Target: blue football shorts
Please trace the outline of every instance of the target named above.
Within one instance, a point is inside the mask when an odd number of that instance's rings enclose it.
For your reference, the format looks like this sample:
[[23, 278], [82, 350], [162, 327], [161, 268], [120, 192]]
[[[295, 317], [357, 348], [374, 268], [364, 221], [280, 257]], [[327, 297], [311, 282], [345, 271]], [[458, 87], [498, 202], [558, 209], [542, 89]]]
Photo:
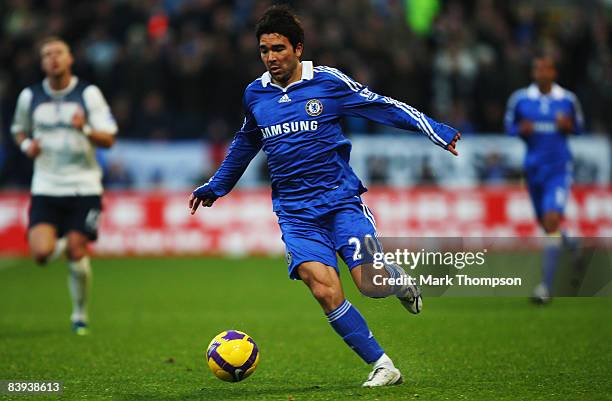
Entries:
[[557, 212], [563, 215], [570, 192], [572, 177], [572, 169], [570, 164], [563, 166], [541, 166], [527, 171], [527, 184], [530, 197], [538, 220], [541, 220], [546, 213], [551, 212]]
[[372, 213], [359, 196], [354, 197], [332, 205], [326, 204], [304, 209], [292, 211], [277, 211], [282, 237], [286, 247], [286, 258], [288, 265], [288, 272], [291, 279], [298, 280], [297, 267], [304, 262], [315, 261], [333, 267], [338, 273], [337, 253], [350, 270], [360, 265], [372, 261], [372, 253], [377, 251], [379, 246], [377, 241], [375, 220]]

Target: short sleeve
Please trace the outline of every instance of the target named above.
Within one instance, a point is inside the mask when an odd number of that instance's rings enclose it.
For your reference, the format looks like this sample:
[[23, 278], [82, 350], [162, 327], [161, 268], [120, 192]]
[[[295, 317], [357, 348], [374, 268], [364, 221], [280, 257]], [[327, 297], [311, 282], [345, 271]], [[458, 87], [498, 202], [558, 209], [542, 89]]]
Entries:
[[90, 85], [83, 91], [83, 96], [87, 110], [88, 118], [88, 122], [94, 131], [99, 131], [115, 135], [118, 130], [117, 124], [105, 99], [102, 93], [98, 87], [94, 85]]
[[30, 108], [33, 95], [31, 89], [25, 88], [20, 94], [17, 101], [15, 112], [13, 120], [11, 127], [11, 134], [16, 135], [21, 132], [30, 133], [32, 127], [31, 126]]

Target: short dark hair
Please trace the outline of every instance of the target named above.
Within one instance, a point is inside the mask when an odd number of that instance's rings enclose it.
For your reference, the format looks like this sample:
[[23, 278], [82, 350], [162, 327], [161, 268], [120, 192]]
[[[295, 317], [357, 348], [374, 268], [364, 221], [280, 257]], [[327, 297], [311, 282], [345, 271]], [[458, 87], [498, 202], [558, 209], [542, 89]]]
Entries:
[[299, 20], [287, 5], [276, 5], [267, 9], [256, 25], [256, 35], [258, 42], [263, 34], [269, 34], [276, 33], [287, 37], [294, 48], [300, 43], [304, 44], [304, 30]]
[[556, 65], [557, 61], [555, 55], [550, 49], [542, 48], [537, 48], [533, 55], [532, 61], [534, 61], [540, 59], [547, 59], [551, 61], [552, 61], [553, 65]]

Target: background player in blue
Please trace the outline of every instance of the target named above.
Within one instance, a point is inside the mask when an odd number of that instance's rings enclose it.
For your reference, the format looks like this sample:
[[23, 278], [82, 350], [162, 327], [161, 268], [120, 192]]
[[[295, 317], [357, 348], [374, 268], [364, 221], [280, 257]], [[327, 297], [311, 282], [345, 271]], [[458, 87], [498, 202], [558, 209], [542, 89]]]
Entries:
[[[362, 277], [362, 269], [369, 261], [365, 251], [368, 243], [376, 242], [375, 218], [359, 196], [366, 190], [349, 165], [351, 144], [341, 130], [340, 119], [345, 116], [363, 117], [382, 124], [424, 132], [436, 145], [456, 155], [455, 145], [460, 136], [456, 130], [433, 120], [406, 104], [374, 93], [336, 69], [322, 66], [314, 67], [310, 61], [301, 61], [304, 39], [303, 29], [294, 15], [286, 7], [272, 7], [261, 17], [256, 29], [260, 55], [268, 71], [246, 88], [243, 101], [246, 115], [242, 128], [238, 131], [220, 168], [207, 183], [193, 191], [188, 203], [193, 215], [200, 204], [210, 207], [216, 199], [227, 194], [234, 186], [254, 156], [262, 149], [266, 153], [272, 184], [273, 208], [277, 215], [287, 251], [290, 278], [303, 280], [322, 307], [332, 327], [365, 362], [374, 366], [363, 386], [369, 387], [399, 384], [402, 380], [401, 374], [377, 342], [362, 315], [345, 299], [338, 274], [337, 252], [348, 266], [355, 283], [365, 294], [380, 296], [396, 295], [409, 311], [417, 314], [421, 308], [421, 298], [416, 286], [395, 286], [374, 293]], [[387, 277], [398, 277], [405, 274], [399, 266], [387, 265], [384, 270]]]
[[575, 251], [576, 243], [560, 230], [564, 211], [570, 190], [572, 170], [572, 158], [568, 144], [568, 135], [582, 132], [584, 124], [580, 104], [574, 94], [555, 83], [557, 73], [554, 62], [551, 57], [538, 57], [533, 60], [532, 73], [533, 82], [529, 87], [518, 90], [510, 97], [505, 118], [506, 131], [511, 135], [519, 136], [526, 142], [527, 150], [524, 166], [528, 189], [538, 221], [547, 235], [547, 239], [543, 256], [543, 282], [537, 286], [532, 299], [540, 304], [550, 302], [550, 295], [562, 245], [566, 245]]

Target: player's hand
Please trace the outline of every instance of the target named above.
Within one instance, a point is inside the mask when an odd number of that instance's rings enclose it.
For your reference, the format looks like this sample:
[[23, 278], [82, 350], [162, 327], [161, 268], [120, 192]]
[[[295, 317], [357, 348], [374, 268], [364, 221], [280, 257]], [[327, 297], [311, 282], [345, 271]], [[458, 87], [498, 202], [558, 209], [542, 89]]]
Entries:
[[72, 118], [72, 119], [71, 123], [74, 128], [81, 131], [85, 125], [86, 123], [85, 114], [83, 110], [79, 107], [75, 112]]
[[565, 133], [570, 133], [574, 132], [574, 124], [571, 118], [568, 116], [560, 113], [556, 117], [556, 122], [557, 128], [561, 131]]
[[200, 204], [205, 207], [211, 207], [218, 197], [214, 193], [210, 187], [208, 183], [206, 183], [193, 191], [189, 198], [189, 208], [193, 216], [200, 205]]
[[521, 120], [518, 127], [518, 131], [521, 136], [528, 136], [532, 134], [534, 130], [534, 126], [532, 121], [526, 120]]
[[457, 140], [458, 142], [461, 138], [461, 133], [458, 132], [453, 139], [449, 144], [446, 149], [454, 155], [457, 156], [459, 155], [458, 150], [457, 152], [456, 148]]
[[195, 214], [195, 213], [201, 203], [203, 207], [210, 207], [215, 202], [212, 200], [208, 199], [202, 200], [198, 198], [193, 194], [191, 194], [189, 198], [189, 206], [192, 215]]
[[35, 159], [41, 152], [41, 147], [39, 141], [36, 139], [32, 139], [29, 147], [28, 148], [25, 152], [26, 156], [32, 159]]

